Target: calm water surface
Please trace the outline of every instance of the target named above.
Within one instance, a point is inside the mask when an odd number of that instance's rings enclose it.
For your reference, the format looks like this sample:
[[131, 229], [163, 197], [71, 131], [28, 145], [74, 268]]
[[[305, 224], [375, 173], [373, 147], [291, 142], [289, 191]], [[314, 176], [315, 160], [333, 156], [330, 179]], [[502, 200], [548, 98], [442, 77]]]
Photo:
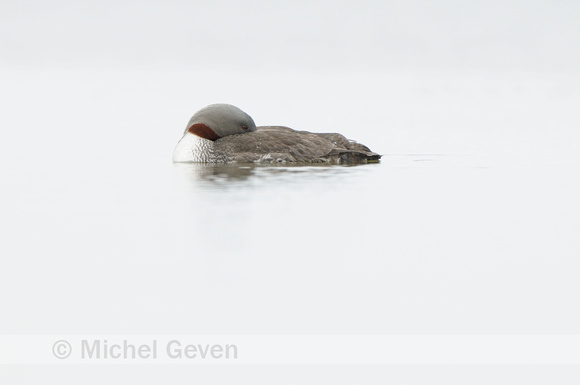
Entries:
[[[110, 71], [18, 71], [2, 78], [7, 87], [0, 154], [2, 232], [0, 289], [4, 294], [1, 333], [43, 334], [233, 334], [274, 333], [399, 334], [441, 333], [578, 334], [580, 317], [577, 305], [579, 258], [580, 137], [578, 133], [578, 76], [559, 74], [350, 73], [247, 74], [225, 73]], [[213, 166], [171, 164], [171, 152], [192, 112], [210, 100], [238, 104], [252, 114], [258, 124], [281, 124], [312, 131], [338, 131], [385, 155], [381, 163], [358, 166]], [[304, 99], [305, 88], [315, 93]]]
[[117, 162], [40, 162], [6, 159], [2, 167], [6, 186], [3, 193], [4, 240], [1, 247], [6, 265], [0, 274], [1, 290], [15, 294], [4, 301], [3, 333], [181, 333], [185, 334], [308, 333], [519, 333], [577, 333], [580, 318], [574, 302], [578, 287], [579, 186], [575, 164], [555, 166], [498, 164], [479, 157], [442, 154], [402, 154], [385, 156], [381, 163], [357, 166], [281, 166], [173, 164], [165, 159]]

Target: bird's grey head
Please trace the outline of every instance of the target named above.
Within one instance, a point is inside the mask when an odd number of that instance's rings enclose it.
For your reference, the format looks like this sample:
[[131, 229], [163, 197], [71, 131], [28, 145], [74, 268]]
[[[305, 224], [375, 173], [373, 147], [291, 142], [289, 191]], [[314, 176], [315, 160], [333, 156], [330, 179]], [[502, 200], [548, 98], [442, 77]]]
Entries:
[[242, 110], [232, 105], [226, 104], [213, 104], [203, 108], [194, 114], [188, 123], [185, 131], [200, 137], [211, 140], [216, 140], [225, 136], [249, 132], [256, 131], [256, 126], [252, 118]]

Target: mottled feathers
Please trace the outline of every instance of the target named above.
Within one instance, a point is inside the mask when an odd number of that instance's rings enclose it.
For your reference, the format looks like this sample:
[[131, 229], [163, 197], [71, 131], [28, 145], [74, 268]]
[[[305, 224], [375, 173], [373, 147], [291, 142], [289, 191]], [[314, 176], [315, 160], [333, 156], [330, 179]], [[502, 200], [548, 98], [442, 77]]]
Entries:
[[336, 163], [363, 163], [369, 161], [377, 161], [381, 156], [369, 150], [366, 146], [347, 139], [343, 135], [335, 133], [312, 133], [304, 131], [297, 131], [287, 127], [279, 126], [259, 126], [257, 131], [236, 135], [232, 135], [221, 138], [214, 142], [214, 150], [235, 155], [228, 161], [241, 162], [294, 162], [317, 163], [323, 162]]

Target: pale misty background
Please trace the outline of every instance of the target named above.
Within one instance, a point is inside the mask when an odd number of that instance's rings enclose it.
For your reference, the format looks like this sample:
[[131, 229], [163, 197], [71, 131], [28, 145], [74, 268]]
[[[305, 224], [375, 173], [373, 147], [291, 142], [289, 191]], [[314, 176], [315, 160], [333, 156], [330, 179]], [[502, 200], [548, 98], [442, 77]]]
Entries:
[[[258, 1], [4, 2], [0, 7], [0, 97], [2, 102], [0, 151], [2, 254], [2, 334], [577, 334], [580, 317], [577, 305], [579, 256], [580, 76], [580, 2], [563, 1], [293, 1], [279, 3]], [[235, 170], [173, 165], [170, 156], [190, 116], [199, 108], [215, 102], [231, 103], [247, 111], [259, 125], [280, 124], [303, 130], [340, 132], [384, 155], [381, 164], [353, 167], [282, 167]], [[140, 381], [178, 380], [193, 372], [214, 383], [248, 375], [270, 384], [272, 379], [296, 382], [304, 378], [371, 380], [380, 370], [310, 366], [300, 370], [270, 367], [262, 371], [252, 368], [147, 368], [139, 373]], [[401, 384], [424, 380], [465, 383], [518, 379], [519, 383], [547, 380], [564, 383], [578, 377], [575, 367], [522, 368], [503, 366], [486, 373], [475, 367], [407, 367], [391, 368], [385, 375]], [[21, 367], [1, 371], [12, 382], [30, 383], [59, 374], [69, 381], [103, 381], [109, 374], [128, 379], [136, 372], [123, 365], [113, 370], [59, 366]]]

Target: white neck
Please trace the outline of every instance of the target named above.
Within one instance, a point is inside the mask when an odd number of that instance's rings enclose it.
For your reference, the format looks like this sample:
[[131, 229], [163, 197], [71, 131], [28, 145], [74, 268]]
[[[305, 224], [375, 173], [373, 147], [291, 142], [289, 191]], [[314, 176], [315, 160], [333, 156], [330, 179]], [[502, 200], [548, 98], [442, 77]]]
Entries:
[[173, 162], [195, 162], [206, 163], [215, 162], [215, 157], [213, 153], [213, 149], [214, 145], [213, 141], [199, 137], [193, 134], [186, 132], [182, 139], [178, 143], [175, 148], [173, 155]]

